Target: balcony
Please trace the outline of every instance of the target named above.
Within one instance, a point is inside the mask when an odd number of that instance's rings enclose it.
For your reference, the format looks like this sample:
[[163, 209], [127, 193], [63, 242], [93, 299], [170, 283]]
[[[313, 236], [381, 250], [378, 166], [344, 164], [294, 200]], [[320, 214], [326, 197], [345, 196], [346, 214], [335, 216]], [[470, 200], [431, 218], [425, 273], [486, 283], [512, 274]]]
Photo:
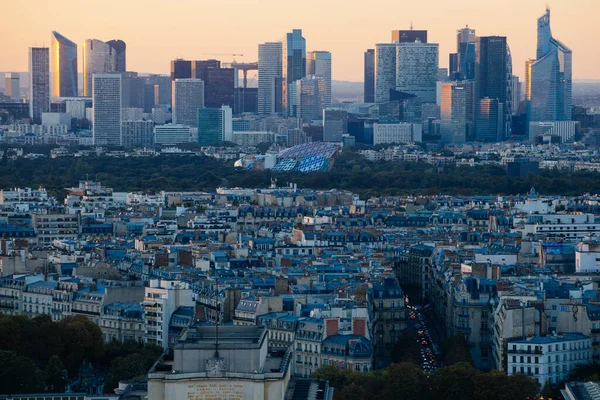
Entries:
[[524, 349], [518, 350], [508, 349], [507, 352], [507, 354], [535, 354], [539, 355], [543, 354], [541, 350], [542, 349], [534, 349], [530, 350]]

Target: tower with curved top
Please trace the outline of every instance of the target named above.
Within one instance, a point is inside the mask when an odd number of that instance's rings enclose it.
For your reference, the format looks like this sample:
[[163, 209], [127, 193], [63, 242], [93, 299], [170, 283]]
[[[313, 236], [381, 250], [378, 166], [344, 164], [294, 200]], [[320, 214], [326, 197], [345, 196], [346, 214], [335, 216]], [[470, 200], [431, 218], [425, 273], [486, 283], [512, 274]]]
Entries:
[[51, 38], [51, 49], [50, 53], [51, 61], [51, 79], [52, 83], [51, 92], [52, 97], [78, 97], [78, 81], [77, 58], [77, 44], [67, 38], [56, 31], [52, 31]]

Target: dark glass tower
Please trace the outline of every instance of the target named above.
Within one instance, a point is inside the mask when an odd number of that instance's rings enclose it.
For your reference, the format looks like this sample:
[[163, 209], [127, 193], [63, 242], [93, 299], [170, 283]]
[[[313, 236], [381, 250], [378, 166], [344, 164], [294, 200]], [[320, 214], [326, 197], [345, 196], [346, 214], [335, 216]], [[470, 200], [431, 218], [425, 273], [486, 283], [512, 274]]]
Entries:
[[295, 116], [296, 108], [296, 86], [295, 82], [306, 76], [306, 41], [302, 34], [302, 29], [295, 29], [290, 33], [286, 34], [283, 41], [282, 62], [282, 74], [283, 72], [282, 93], [283, 109], [289, 116]]
[[171, 80], [180, 79], [188, 79], [192, 78], [192, 61], [180, 59], [176, 59], [171, 61]]
[[205, 107], [214, 108], [219, 108], [223, 105], [227, 105], [234, 108], [234, 88], [235, 72], [233, 68], [221, 68], [221, 63], [217, 60], [200, 60], [192, 62], [192, 78], [201, 79], [204, 81], [204, 95]]
[[368, 49], [364, 54], [364, 102], [369, 103], [375, 103], [375, 49]]
[[[497, 135], [502, 140], [507, 138], [510, 134], [510, 126], [512, 115], [512, 60], [507, 42], [506, 37], [496, 36], [478, 37], [475, 44], [476, 53], [475, 64], [476, 97], [478, 100], [485, 99], [497, 100], [502, 106], [503, 120], [502, 132]], [[478, 111], [482, 107], [477, 107]]]
[[115, 50], [116, 54], [116, 65], [115, 72], [126, 72], [126, 44], [124, 41], [116, 39], [117, 40], [111, 40], [106, 43]]
[[398, 42], [403, 43], [413, 43], [418, 41], [422, 43], [427, 43], [427, 37], [428, 33], [427, 30], [415, 30], [409, 29], [411, 30], [392, 30], [392, 43]]

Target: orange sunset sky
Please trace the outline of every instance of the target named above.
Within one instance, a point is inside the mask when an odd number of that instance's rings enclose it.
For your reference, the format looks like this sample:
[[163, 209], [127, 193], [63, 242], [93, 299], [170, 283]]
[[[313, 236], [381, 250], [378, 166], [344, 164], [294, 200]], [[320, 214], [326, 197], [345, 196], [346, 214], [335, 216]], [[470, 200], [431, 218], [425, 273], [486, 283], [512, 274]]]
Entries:
[[522, 77], [525, 59], [535, 56], [537, 17], [544, 13], [546, 5], [551, 6], [553, 35], [573, 50], [574, 79], [600, 79], [600, 0], [332, 0], [162, 0], [2, 0], [0, 34], [0, 71], [27, 71], [27, 47], [50, 45], [50, 30], [55, 30], [79, 44], [90, 37], [102, 40], [121, 39], [127, 43], [127, 70], [142, 72], [168, 73], [170, 60], [179, 57], [194, 59], [218, 58], [225, 62], [232, 60], [231, 53], [243, 53], [243, 57], [236, 57], [237, 61], [256, 61], [257, 45], [262, 42], [280, 40], [284, 33], [294, 28], [301, 28], [307, 41], [307, 50], [330, 50], [333, 58], [333, 80], [363, 81], [363, 51], [379, 42], [390, 42], [392, 29], [408, 29], [412, 20], [415, 29], [428, 29], [430, 42], [440, 44], [440, 67], [447, 67], [449, 52], [455, 51], [456, 30], [466, 25], [477, 30], [479, 36], [506, 35], [512, 51], [514, 73]]

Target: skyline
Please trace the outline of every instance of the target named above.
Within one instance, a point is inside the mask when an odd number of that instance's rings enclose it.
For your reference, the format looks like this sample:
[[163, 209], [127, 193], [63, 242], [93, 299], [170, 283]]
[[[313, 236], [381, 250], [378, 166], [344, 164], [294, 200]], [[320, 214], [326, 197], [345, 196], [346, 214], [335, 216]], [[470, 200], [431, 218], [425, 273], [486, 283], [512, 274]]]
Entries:
[[[397, 4], [389, 0], [378, 0], [367, 5], [356, 2], [348, 3], [336, 0], [323, 3], [307, 0], [304, 7], [296, 9], [273, 0], [255, 1], [233, 0], [226, 5], [212, 4], [198, 4], [185, 0], [166, 7], [157, 1], [145, 2], [134, 0], [123, 3], [115, 0], [83, 2], [67, 0], [55, 3], [26, 0], [18, 3], [12, 1], [5, 5], [6, 15], [13, 15], [4, 25], [9, 32], [19, 31], [19, 35], [0, 35], [0, 46], [3, 50], [0, 71], [27, 71], [27, 47], [50, 46], [50, 31], [56, 30], [81, 46], [85, 39], [119, 38], [127, 43], [128, 70], [146, 73], [169, 73], [169, 61], [179, 57], [190, 59], [217, 58], [226, 63], [235, 58], [226, 54], [245, 54], [236, 61], [257, 61], [258, 43], [282, 40], [285, 33], [300, 28], [307, 42], [307, 50], [326, 50], [332, 53], [333, 80], [362, 81], [363, 52], [377, 43], [389, 43], [392, 30], [410, 28], [428, 30], [430, 43], [440, 43], [440, 67], [447, 67], [449, 53], [456, 50], [456, 30], [468, 25], [481, 36], [494, 35], [507, 36], [512, 53], [514, 73], [523, 78], [525, 60], [536, 56], [536, 21], [549, 5], [553, 16], [553, 33], [574, 51], [574, 79], [600, 79], [600, 55], [591, 53], [588, 42], [600, 34], [593, 17], [600, 12], [600, 3], [584, 0], [574, 0], [566, 4], [557, 0], [532, 0], [523, 5], [517, 0], [507, 0], [502, 3], [480, 4], [471, 0], [454, 0], [451, 9], [440, 0], [431, 0], [418, 4]], [[198, 24], [208, 12], [211, 20], [225, 23]], [[24, 20], [34, 21], [26, 30], [21, 27]], [[134, 15], [136, 23], [122, 24]], [[113, 10], [120, 10], [124, 17], [119, 17]]]

